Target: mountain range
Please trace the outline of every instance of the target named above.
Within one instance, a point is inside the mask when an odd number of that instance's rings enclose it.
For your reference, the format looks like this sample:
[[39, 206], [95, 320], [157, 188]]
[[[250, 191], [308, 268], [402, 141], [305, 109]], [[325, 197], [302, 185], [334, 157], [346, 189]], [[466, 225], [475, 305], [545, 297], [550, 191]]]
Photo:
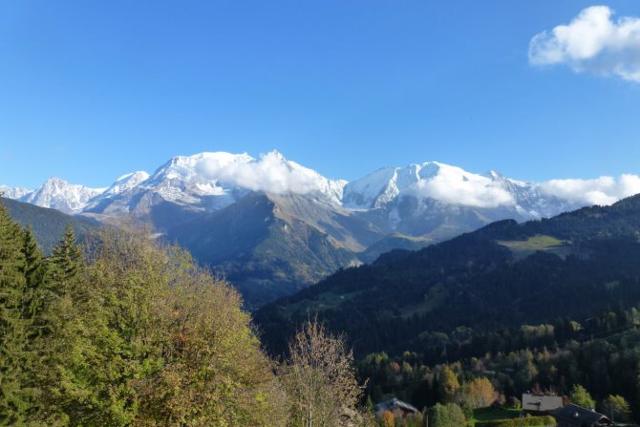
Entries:
[[612, 195], [598, 192], [567, 191], [562, 181], [531, 183], [505, 177], [494, 171], [483, 174], [472, 173], [457, 167], [433, 161], [380, 169], [353, 181], [326, 178], [317, 172], [290, 160], [275, 151], [256, 158], [248, 155], [216, 152], [174, 157], [151, 174], [141, 171], [125, 174], [105, 188], [94, 188], [72, 184], [58, 178], [50, 178], [38, 189], [0, 187], [6, 197], [107, 223], [132, 221], [151, 227], [156, 236], [186, 246], [198, 260], [226, 277], [242, 292], [249, 307], [254, 308], [308, 286], [341, 268], [374, 261], [380, 254], [396, 248], [417, 249], [476, 229], [494, 221], [505, 219], [523, 221], [548, 217], [597, 202], [610, 203], [625, 195], [624, 190]]

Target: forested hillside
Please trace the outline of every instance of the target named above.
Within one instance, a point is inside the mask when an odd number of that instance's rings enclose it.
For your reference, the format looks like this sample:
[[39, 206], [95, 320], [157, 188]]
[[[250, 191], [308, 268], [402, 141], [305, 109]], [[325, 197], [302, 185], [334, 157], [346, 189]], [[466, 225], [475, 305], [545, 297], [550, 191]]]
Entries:
[[369, 414], [358, 412], [362, 391], [356, 380], [352, 355], [342, 340], [326, 332], [321, 324], [309, 322], [292, 338], [289, 359], [276, 362], [264, 355], [236, 290], [198, 267], [186, 252], [176, 247], [161, 247], [144, 236], [113, 230], [102, 230], [89, 248], [78, 246], [72, 226], [68, 228], [48, 257], [42, 254], [32, 233], [12, 220], [7, 209], [0, 202], [0, 425], [25, 426], [244, 426], [371, 425]]
[[383, 255], [373, 264], [342, 270], [313, 287], [261, 309], [256, 316], [264, 341], [273, 353], [279, 354], [285, 349], [283, 339], [298, 321], [316, 316], [332, 330], [345, 332], [359, 357], [361, 377], [369, 379], [368, 390], [374, 402], [390, 395], [400, 396], [416, 405], [432, 405], [438, 402], [465, 401], [460, 395], [446, 397], [442, 389], [443, 369], [449, 369], [459, 386], [475, 379], [488, 378], [497, 395], [515, 398], [524, 391], [536, 388], [568, 394], [576, 384], [586, 385], [599, 403], [611, 395], [620, 395], [635, 403], [640, 392], [638, 381], [640, 361], [639, 322], [636, 308], [640, 301], [640, 195], [607, 207], [586, 208], [549, 219], [518, 224], [514, 221], [503, 221], [416, 252], [394, 251]]
[[23, 226], [31, 229], [39, 245], [45, 253], [49, 254], [67, 226], [71, 226], [81, 241], [82, 239], [93, 230], [97, 229], [99, 225], [96, 221], [80, 216], [73, 216], [65, 214], [55, 209], [44, 208], [31, 204], [0, 197], [0, 203], [4, 204], [10, 215], [14, 220]]
[[[620, 396], [629, 402], [627, 417], [632, 412], [638, 417], [638, 398], [640, 390], [640, 312], [634, 307], [628, 310], [608, 310], [581, 322], [565, 317], [549, 323], [508, 328], [499, 328], [486, 332], [478, 332], [468, 328], [460, 327], [448, 333], [438, 333], [439, 344], [423, 352], [405, 352], [394, 356], [384, 352], [371, 353], [360, 360], [359, 369], [361, 377], [369, 379], [368, 394], [374, 402], [392, 394], [419, 407], [428, 406], [451, 399], [444, 390], [443, 380], [447, 375], [454, 388], [478, 379], [488, 379], [491, 385], [490, 401], [495, 400], [509, 407], [517, 407], [521, 394], [531, 390], [569, 395], [577, 384], [589, 391], [593, 403], [581, 402], [585, 406], [603, 410], [609, 396]], [[461, 390], [454, 399], [464, 406], [465, 398]]]
[[482, 331], [504, 326], [517, 326], [523, 323], [542, 323], [566, 316], [580, 320], [612, 306], [628, 307], [640, 300], [640, 245], [637, 238], [640, 234], [640, 195], [607, 207], [586, 208], [549, 219], [518, 224], [514, 221], [502, 221], [443, 243], [414, 252], [394, 251], [383, 255], [372, 264], [342, 270], [313, 287], [263, 308], [255, 315], [267, 343], [274, 352], [283, 350], [282, 333], [312, 315], [317, 315], [335, 330], [346, 332], [359, 355], [374, 351], [402, 352], [427, 350], [438, 341], [434, 333], [451, 331], [460, 326]]

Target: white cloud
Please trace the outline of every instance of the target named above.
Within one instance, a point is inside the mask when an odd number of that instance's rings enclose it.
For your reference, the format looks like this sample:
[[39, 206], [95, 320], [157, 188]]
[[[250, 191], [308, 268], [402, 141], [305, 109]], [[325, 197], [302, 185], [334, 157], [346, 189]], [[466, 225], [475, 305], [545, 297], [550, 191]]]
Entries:
[[[350, 191], [370, 193], [367, 197], [382, 197], [380, 191], [388, 192], [389, 200], [404, 194], [427, 198], [455, 205], [482, 208], [511, 208], [539, 195], [554, 196], [576, 207], [596, 204], [607, 205], [629, 196], [640, 194], [640, 175], [624, 174], [617, 178], [606, 176], [594, 179], [556, 179], [539, 183], [530, 183], [511, 180], [495, 175], [478, 175], [458, 167], [437, 162], [426, 162], [416, 169], [416, 165], [396, 170], [392, 168], [381, 175], [375, 174], [364, 179], [369, 185], [352, 187]], [[200, 194], [222, 195], [233, 189], [242, 189], [281, 194], [291, 193], [298, 194], [321, 193], [337, 204], [341, 203], [345, 181], [327, 179], [315, 171], [285, 158], [275, 150], [256, 159], [246, 154], [234, 154], [221, 152], [203, 153], [188, 157], [179, 157], [173, 160], [168, 167], [161, 171], [161, 178], [186, 182], [189, 188], [196, 188]]]
[[432, 198], [446, 203], [483, 208], [494, 208], [502, 206], [514, 206], [515, 202], [513, 195], [498, 183], [486, 177], [466, 172], [459, 168], [439, 163], [439, 170], [437, 174], [427, 179], [420, 179], [415, 185], [414, 190], [419, 196]]
[[608, 6], [593, 6], [585, 9], [567, 25], [559, 25], [549, 31], [545, 31], [536, 35], [531, 39], [529, 47], [529, 62], [534, 65], [545, 65], [566, 64], [577, 72], [591, 72], [603, 75], [614, 75], [630, 81], [640, 82], [640, 17], [623, 17], [616, 20], [611, 19], [614, 13]]
[[640, 175], [623, 174], [617, 179], [609, 176], [605, 176], [594, 179], [557, 179], [548, 181], [540, 184], [541, 190], [546, 193], [574, 203], [588, 205], [610, 205], [623, 198], [631, 196], [640, 193]]
[[274, 193], [291, 193], [304, 194], [313, 192], [334, 193], [340, 191], [344, 184], [326, 179], [316, 172], [286, 159], [275, 150], [262, 156], [257, 160], [247, 156], [237, 158], [230, 161], [222, 161], [215, 157], [201, 159], [196, 169], [208, 179], [223, 183], [227, 183], [254, 191], [264, 191]]

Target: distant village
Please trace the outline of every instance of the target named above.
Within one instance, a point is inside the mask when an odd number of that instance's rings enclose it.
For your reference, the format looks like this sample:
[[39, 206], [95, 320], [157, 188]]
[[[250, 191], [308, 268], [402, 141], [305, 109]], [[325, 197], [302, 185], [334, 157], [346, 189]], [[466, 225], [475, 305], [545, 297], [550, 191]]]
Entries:
[[[639, 427], [635, 424], [629, 424], [615, 421], [613, 414], [603, 414], [592, 408], [587, 408], [570, 402], [567, 397], [550, 394], [529, 392], [522, 395], [520, 417], [507, 420], [477, 421], [474, 426], [481, 427], [533, 426], [542, 427], [607, 427], [616, 426]], [[388, 427], [387, 419], [403, 420], [403, 425], [412, 425], [409, 420], [420, 418], [424, 427], [429, 427], [428, 414], [424, 414], [415, 407], [396, 398], [391, 398], [375, 405], [374, 412], [377, 418], [383, 427]], [[533, 419], [550, 420], [549, 424], [532, 424]]]

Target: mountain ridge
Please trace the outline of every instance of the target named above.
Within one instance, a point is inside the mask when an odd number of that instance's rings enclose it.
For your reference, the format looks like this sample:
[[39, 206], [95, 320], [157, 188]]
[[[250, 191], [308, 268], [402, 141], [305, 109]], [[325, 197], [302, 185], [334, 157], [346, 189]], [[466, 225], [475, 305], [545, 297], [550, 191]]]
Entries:
[[536, 183], [506, 177], [493, 170], [483, 174], [472, 173], [459, 167], [436, 161], [409, 164], [402, 167], [384, 167], [353, 181], [327, 179], [315, 171], [287, 159], [279, 152], [273, 151], [256, 158], [245, 153], [235, 154], [224, 152], [204, 152], [188, 156], [175, 156], [150, 174], [144, 171], [132, 172], [119, 177], [109, 186], [94, 188], [73, 184], [56, 177], [48, 179], [40, 188], [33, 190], [17, 187], [0, 186], [8, 197], [46, 207], [78, 213], [95, 207], [96, 202], [91, 200], [113, 197], [138, 188], [157, 191], [165, 200], [190, 205], [198, 205], [202, 197], [228, 196], [230, 200], [220, 202], [218, 208], [235, 201], [234, 192], [240, 190], [240, 196], [251, 190], [272, 193], [319, 194], [347, 209], [358, 210], [379, 209], [405, 196], [420, 196], [453, 205], [483, 208], [505, 206], [512, 207], [521, 216], [540, 218], [558, 214], [554, 204], [563, 203], [562, 211], [595, 203], [599, 201], [610, 202], [640, 192], [640, 188], [616, 190], [614, 183], [594, 183], [599, 188], [593, 191], [583, 191], [585, 195], [582, 201], [568, 200], [566, 192], [554, 189], [552, 183], [579, 181], [567, 179]]

